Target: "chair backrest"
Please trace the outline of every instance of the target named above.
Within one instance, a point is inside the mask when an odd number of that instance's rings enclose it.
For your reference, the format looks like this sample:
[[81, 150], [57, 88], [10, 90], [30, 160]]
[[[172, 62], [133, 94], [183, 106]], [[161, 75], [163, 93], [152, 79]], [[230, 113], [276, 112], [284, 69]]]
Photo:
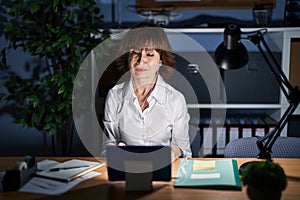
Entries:
[[[225, 146], [224, 155], [224, 157], [229, 158], [256, 158], [259, 153], [259, 150], [256, 143], [257, 139], [256, 137], [251, 137], [249, 138], [240, 138], [232, 141]], [[278, 137], [272, 148], [272, 152], [271, 157], [274, 158], [300, 158], [300, 138], [294, 137]]]

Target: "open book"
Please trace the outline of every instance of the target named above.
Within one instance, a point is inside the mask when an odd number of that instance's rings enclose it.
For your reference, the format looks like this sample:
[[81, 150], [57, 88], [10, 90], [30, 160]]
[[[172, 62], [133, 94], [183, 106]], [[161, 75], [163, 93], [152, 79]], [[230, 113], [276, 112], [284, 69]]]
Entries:
[[105, 164], [101, 162], [88, 161], [86, 160], [73, 159], [64, 162], [53, 165], [49, 168], [43, 168], [43, 170], [39, 169], [36, 175], [41, 177], [48, 178], [60, 181], [68, 182], [73, 180], [85, 174], [101, 167]]
[[173, 187], [186, 187], [203, 188], [222, 189], [241, 190], [241, 183], [237, 164], [236, 160], [226, 159], [224, 160], [181, 160], [180, 166], [179, 166], [177, 175], [176, 180]]

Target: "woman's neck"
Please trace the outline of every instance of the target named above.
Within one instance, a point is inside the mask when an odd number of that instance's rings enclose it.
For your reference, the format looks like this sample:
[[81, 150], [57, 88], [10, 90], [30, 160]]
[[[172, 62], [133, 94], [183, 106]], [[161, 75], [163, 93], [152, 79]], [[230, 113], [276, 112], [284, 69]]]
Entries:
[[139, 100], [140, 99], [145, 99], [149, 96], [153, 89], [155, 85], [156, 84], [152, 83], [150, 84], [149, 84], [146, 86], [139, 87], [135, 88], [134, 93], [135, 91], [135, 93]]
[[156, 81], [157, 77], [156, 77], [151, 81], [145, 81], [137, 80], [133, 78], [133, 83], [134, 91], [137, 97], [141, 110], [144, 111], [149, 105], [148, 101], [147, 103], [147, 98], [149, 97], [155, 86]]
[[147, 79], [136, 79], [134, 78], [132, 79], [134, 88], [134, 92], [137, 94], [144, 95], [142, 96], [146, 95], [151, 92], [155, 85], [157, 78], [157, 76], [153, 77], [155, 78]]

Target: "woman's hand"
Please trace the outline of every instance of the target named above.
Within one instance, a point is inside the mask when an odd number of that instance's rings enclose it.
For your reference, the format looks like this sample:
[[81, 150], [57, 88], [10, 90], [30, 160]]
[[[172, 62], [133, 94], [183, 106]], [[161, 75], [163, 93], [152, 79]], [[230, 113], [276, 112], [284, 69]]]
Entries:
[[175, 161], [177, 159], [181, 156], [182, 156], [182, 151], [179, 147], [175, 146], [171, 146], [171, 162]]

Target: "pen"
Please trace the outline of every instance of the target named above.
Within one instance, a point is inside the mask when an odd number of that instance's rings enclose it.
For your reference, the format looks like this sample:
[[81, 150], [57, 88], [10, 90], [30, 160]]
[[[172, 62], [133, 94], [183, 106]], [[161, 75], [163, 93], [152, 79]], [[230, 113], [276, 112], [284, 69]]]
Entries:
[[56, 168], [52, 168], [48, 170], [51, 172], [53, 172], [63, 170], [73, 169], [86, 167], [90, 167], [90, 165], [83, 165], [79, 166], [75, 166], [69, 167], [64, 167], [58, 168], [60, 167]]

